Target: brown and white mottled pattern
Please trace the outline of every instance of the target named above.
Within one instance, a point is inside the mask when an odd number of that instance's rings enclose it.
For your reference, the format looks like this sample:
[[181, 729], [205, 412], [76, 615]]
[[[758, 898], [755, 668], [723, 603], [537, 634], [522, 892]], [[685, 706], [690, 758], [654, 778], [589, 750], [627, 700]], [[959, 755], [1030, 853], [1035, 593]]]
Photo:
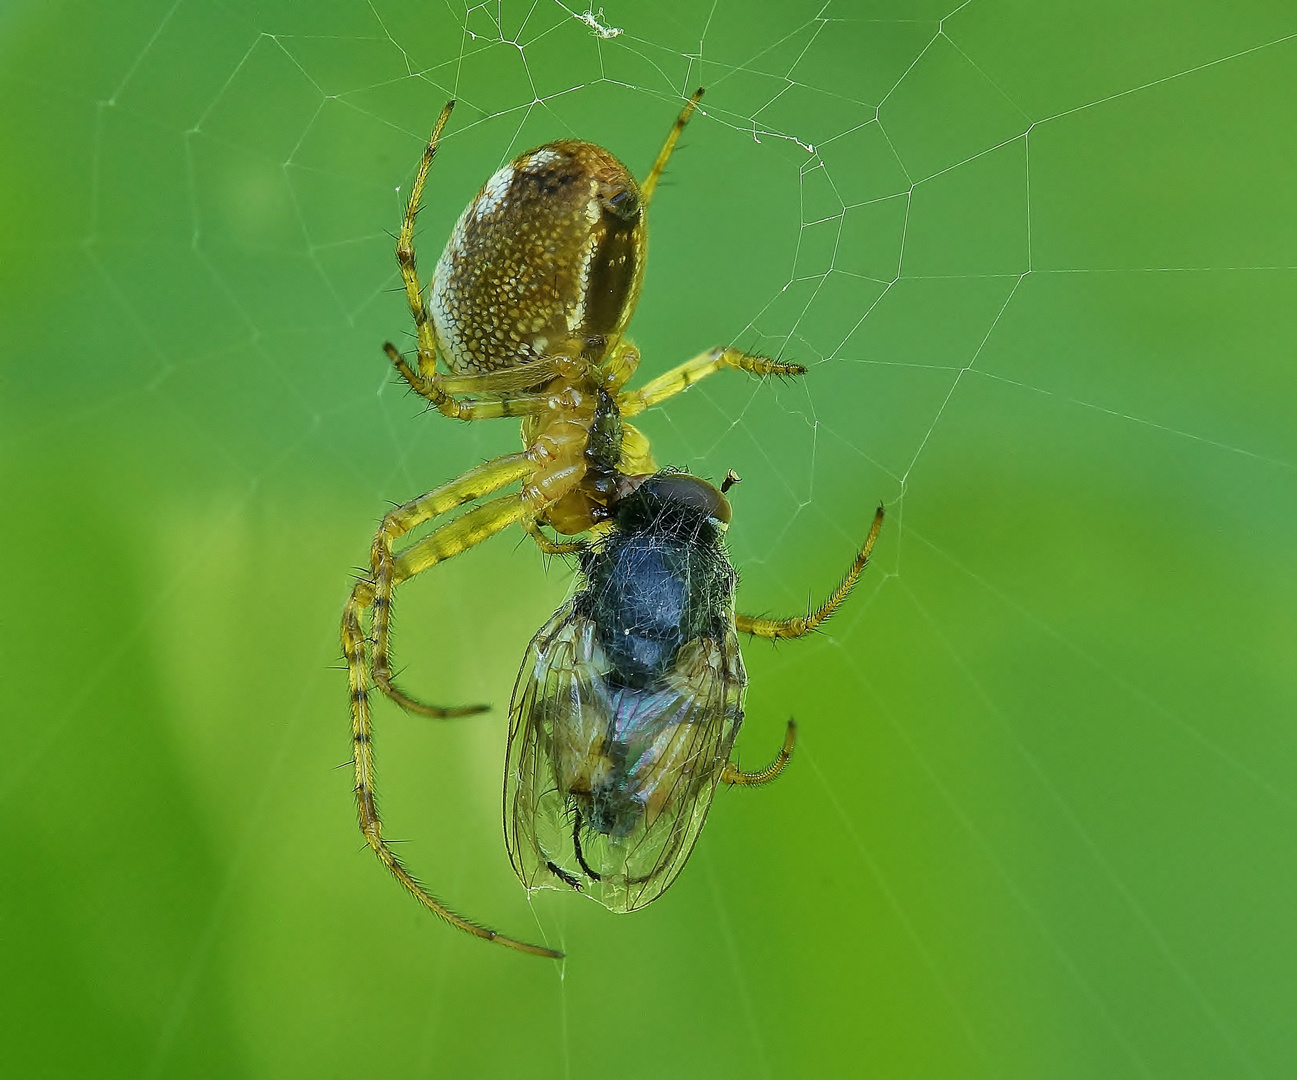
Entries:
[[641, 281], [644, 222], [636, 180], [611, 153], [591, 143], [564, 139], [526, 152], [494, 173], [461, 215], [437, 264], [428, 304], [439, 353], [452, 372], [463, 375], [501, 371], [550, 355], [601, 357], [605, 344], [623, 331], [636, 302]]

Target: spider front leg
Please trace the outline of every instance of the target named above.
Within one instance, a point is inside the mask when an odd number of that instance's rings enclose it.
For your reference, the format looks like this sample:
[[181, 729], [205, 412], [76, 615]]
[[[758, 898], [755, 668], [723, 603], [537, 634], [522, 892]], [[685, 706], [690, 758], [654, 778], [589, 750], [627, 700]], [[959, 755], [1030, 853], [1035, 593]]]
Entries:
[[674, 124], [650, 171], [641, 186], [640, 196], [642, 205], [648, 207], [657, 185], [674, 150], [680, 136], [704, 94], [704, 89], [700, 87], [694, 92], [686, 103]]
[[737, 631], [773, 640], [801, 637], [814, 631], [837, 610], [851, 592], [866, 567], [884, 519], [884, 507], [879, 505], [866, 539], [846, 575], [826, 600], [816, 609], [805, 616], [777, 619], [736, 614], [735, 623]]
[[618, 407], [623, 417], [633, 416], [681, 392], [700, 380], [726, 368], [740, 370], [761, 376], [772, 375], [803, 375], [807, 370], [803, 365], [784, 362], [746, 353], [730, 347], [717, 347], [705, 352], [651, 381], [638, 390], [622, 392], [618, 397]]
[[417, 330], [419, 370], [428, 378], [435, 378], [435, 338], [423, 295], [423, 289], [418, 277], [413, 242], [414, 229], [427, 176], [437, 151], [441, 135], [455, 105], [452, 99], [443, 108], [435, 124], [415, 177], [399, 234], [396, 253], [408, 306]]

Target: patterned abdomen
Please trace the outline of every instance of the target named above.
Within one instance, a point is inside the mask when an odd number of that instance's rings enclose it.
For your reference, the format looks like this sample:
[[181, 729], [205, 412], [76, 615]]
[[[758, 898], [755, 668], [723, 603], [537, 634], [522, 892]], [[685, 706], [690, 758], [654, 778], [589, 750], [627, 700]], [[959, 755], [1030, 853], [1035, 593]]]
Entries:
[[501, 370], [553, 355], [602, 357], [606, 342], [623, 332], [638, 295], [643, 265], [644, 228], [637, 184], [625, 167], [607, 151], [590, 143], [564, 139], [529, 151], [495, 172], [460, 216], [436, 268], [428, 303], [440, 353], [452, 373], [475, 374]]

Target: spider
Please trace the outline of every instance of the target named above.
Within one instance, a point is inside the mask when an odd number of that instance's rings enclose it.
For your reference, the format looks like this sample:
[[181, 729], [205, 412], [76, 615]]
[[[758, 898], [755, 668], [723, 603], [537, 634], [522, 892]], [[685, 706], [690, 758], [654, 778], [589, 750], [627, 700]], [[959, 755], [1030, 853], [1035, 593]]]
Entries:
[[[641, 357], [624, 335], [638, 299], [645, 263], [647, 208], [678, 139], [703, 95], [700, 88], [686, 102], [642, 185], [608, 150], [584, 141], [558, 140], [526, 152], [495, 172], [460, 215], [425, 293], [416, 268], [413, 235], [427, 177], [455, 101], [443, 107], [420, 162], [398, 236], [396, 254], [418, 345], [413, 366], [389, 341], [383, 349], [407, 385], [445, 416], [466, 420], [520, 417], [523, 449], [486, 462], [385, 514], [371, 547], [369, 572], [358, 579], [343, 610], [341, 637], [349, 675], [356, 796], [360, 828], [368, 845], [403, 886], [434, 914], [464, 932], [525, 952], [556, 958], [561, 952], [504, 936], [456, 913], [424, 888], [385, 841], [375, 797], [370, 682], [406, 711], [438, 719], [483, 712], [485, 705], [442, 707], [418, 701], [393, 682], [390, 637], [392, 596], [397, 586], [517, 523], [547, 555], [584, 553], [590, 541], [550, 539], [543, 526], [563, 536], [609, 534], [619, 499], [658, 470], [647, 439], [626, 420], [728, 367], [758, 375], [803, 375], [806, 368], [724, 347], [711, 348], [633, 391], [626, 388]], [[773, 640], [810, 634], [845, 598], [865, 565], [870, 539], [843, 581], [819, 609], [801, 618], [771, 619], [729, 614], [736, 630]], [[478, 503], [399, 551], [395, 544], [411, 531], [469, 503]], [[519, 492], [497, 494], [517, 483]]]

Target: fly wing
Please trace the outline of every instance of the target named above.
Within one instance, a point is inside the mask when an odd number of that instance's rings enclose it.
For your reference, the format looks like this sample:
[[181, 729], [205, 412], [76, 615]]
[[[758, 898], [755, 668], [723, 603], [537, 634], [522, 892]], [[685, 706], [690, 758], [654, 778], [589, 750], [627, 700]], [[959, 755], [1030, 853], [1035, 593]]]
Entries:
[[720, 775], [729, 758], [742, 718], [742, 702], [746, 679], [736, 635], [731, 625], [722, 637], [703, 635], [682, 647], [670, 672], [658, 687], [643, 691], [617, 690], [612, 696], [618, 729], [625, 735], [627, 788], [642, 806], [642, 815], [626, 836], [583, 832], [586, 861], [602, 878], [590, 891], [609, 909], [627, 913], [650, 904], [672, 884], [688, 860], [708, 814]]
[[531, 640], [516, 682], [510, 708], [510, 723], [504, 791], [504, 820], [506, 844], [514, 870], [527, 889], [568, 887], [554, 869], [566, 855], [555, 834], [563, 832], [563, 822], [572, 820], [567, 792], [560, 792], [554, 761], [555, 730], [562, 731], [567, 714], [584, 712], [581, 679], [589, 680], [589, 644], [594, 629], [589, 620], [575, 615], [570, 601]]
[[[747, 679], [732, 624], [719, 636], [703, 635], [681, 648], [670, 672], [650, 686], [634, 689], [609, 685], [610, 665], [598, 642], [595, 625], [568, 604], [533, 638], [514, 689], [506, 770], [504, 811], [506, 842], [515, 871], [527, 888], [576, 886], [614, 911], [627, 912], [648, 905], [673, 882], [693, 849], [742, 719], [742, 698]], [[619, 827], [600, 832], [589, 820], [593, 791], [608, 790], [634, 811], [618, 815]]]

